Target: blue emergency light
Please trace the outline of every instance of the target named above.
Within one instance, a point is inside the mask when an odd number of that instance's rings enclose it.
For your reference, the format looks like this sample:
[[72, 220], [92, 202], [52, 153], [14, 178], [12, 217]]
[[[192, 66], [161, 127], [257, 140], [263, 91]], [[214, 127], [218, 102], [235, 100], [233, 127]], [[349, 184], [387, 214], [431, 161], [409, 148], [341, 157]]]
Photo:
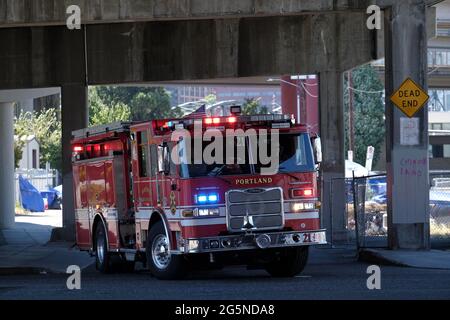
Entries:
[[200, 194], [195, 196], [196, 203], [198, 204], [217, 203], [219, 199], [219, 195], [216, 193], [210, 193], [208, 194]]

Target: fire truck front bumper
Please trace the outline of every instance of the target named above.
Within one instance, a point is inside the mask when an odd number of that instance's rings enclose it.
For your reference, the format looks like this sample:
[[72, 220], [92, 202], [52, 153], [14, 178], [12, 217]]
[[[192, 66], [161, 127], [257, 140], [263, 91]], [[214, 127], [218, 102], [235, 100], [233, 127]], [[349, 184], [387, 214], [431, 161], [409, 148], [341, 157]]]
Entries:
[[214, 237], [194, 238], [184, 239], [179, 245], [179, 249], [171, 253], [178, 254], [203, 253], [243, 250], [249, 250], [274, 248], [292, 247], [327, 244], [325, 230], [320, 230], [296, 232], [291, 231], [287, 232], [249, 233]]

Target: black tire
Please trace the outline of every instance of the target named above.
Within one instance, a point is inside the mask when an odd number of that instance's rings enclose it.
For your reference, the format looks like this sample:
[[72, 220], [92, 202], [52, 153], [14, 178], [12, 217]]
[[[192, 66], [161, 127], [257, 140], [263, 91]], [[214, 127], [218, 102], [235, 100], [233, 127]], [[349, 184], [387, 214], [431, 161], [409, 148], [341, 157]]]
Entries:
[[95, 231], [95, 246], [96, 268], [99, 271], [103, 273], [108, 273], [112, 271], [111, 264], [111, 258], [110, 254], [108, 250], [106, 235], [104, 224], [101, 222], [97, 224]]
[[[167, 236], [162, 221], [158, 221], [149, 230], [147, 239], [146, 248], [147, 267], [152, 274], [157, 278], [162, 280], [179, 279], [184, 278], [187, 273], [187, 264], [185, 258], [181, 255], [175, 255], [167, 253]], [[160, 250], [160, 254], [154, 253], [158, 250]]]
[[274, 260], [264, 266], [266, 270], [272, 277], [292, 277], [302, 272], [307, 263], [308, 257], [309, 247], [303, 246], [304, 247], [288, 248], [280, 251], [278, 256]]
[[[121, 272], [128, 273], [134, 272], [135, 268], [135, 261], [127, 261], [124, 255], [114, 254], [108, 251], [107, 244], [105, 227], [103, 223], [98, 223], [96, 227], [95, 236], [95, 245], [96, 267], [97, 270], [103, 273]], [[99, 254], [99, 249], [102, 248], [103, 254]]]

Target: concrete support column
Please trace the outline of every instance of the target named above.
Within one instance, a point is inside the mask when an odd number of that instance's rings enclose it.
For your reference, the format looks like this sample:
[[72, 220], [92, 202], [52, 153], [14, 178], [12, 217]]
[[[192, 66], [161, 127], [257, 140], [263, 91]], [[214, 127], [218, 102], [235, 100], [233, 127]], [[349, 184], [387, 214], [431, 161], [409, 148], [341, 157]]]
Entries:
[[322, 145], [323, 159], [321, 166], [322, 188], [321, 192], [322, 202], [322, 227], [326, 228], [328, 240], [341, 241], [347, 239], [345, 205], [345, 201], [346, 197], [344, 180], [345, 176], [344, 122], [343, 80], [343, 73], [336, 71], [328, 71], [320, 73], [319, 83], [320, 87], [319, 92], [320, 114], [320, 129]]
[[1, 148], [0, 155], [0, 229], [11, 228], [14, 226], [15, 218], [15, 200], [14, 153], [14, 129], [13, 125], [14, 115], [14, 107], [13, 103], [0, 103], [0, 144]]
[[72, 153], [71, 145], [72, 133], [73, 130], [81, 129], [87, 127], [88, 123], [88, 88], [83, 84], [72, 84], [68, 85], [63, 85], [61, 89], [62, 115], [62, 156], [63, 162], [62, 167], [63, 189], [63, 229], [61, 233], [53, 236], [53, 240], [60, 239], [71, 241], [75, 240], [75, 217], [74, 208], [73, 185], [71, 157]]
[[430, 247], [429, 222], [428, 121], [428, 112], [426, 104], [414, 117], [418, 125], [416, 135], [417, 141], [410, 145], [401, 141], [401, 123], [409, 120], [398, 108], [391, 103], [389, 98], [408, 76], [427, 91], [427, 47], [426, 24], [426, 3], [422, 0], [407, 0], [397, 2], [391, 7], [385, 11], [385, 20], [386, 100], [386, 148], [388, 199], [388, 237], [389, 247], [393, 249], [426, 249]]

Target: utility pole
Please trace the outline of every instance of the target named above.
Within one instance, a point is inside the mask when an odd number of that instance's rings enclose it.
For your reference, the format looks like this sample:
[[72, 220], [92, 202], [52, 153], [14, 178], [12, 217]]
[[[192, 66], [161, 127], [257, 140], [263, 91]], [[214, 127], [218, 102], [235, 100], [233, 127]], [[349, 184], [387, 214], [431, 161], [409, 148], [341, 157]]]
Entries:
[[352, 75], [352, 71], [348, 71], [348, 84], [349, 90], [348, 88], [349, 102], [349, 149], [354, 152], [354, 119], [353, 100], [353, 92], [352, 87], [353, 89]]

